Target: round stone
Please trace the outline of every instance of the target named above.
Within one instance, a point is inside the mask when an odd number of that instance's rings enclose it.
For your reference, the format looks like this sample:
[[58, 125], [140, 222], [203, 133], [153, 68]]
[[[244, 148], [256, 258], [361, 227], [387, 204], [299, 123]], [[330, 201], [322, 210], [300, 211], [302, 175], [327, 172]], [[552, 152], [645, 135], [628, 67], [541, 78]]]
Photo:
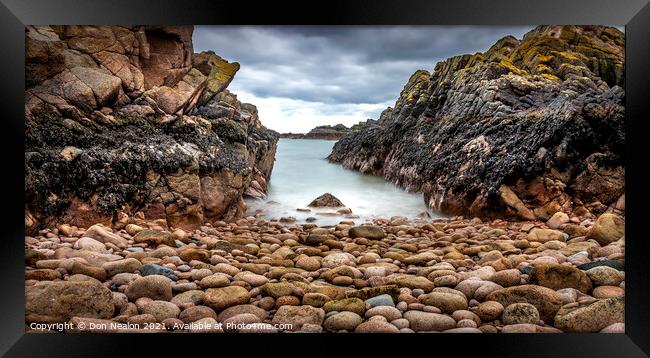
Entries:
[[245, 282], [255, 287], [264, 285], [268, 282], [268, 278], [265, 277], [261, 275], [249, 273], [250, 274], [245, 274], [240, 276], [240, 279]]
[[357, 326], [354, 332], [357, 333], [399, 333], [400, 330], [394, 325], [383, 321], [373, 320], [369, 320], [362, 323]]
[[434, 278], [433, 280], [435, 287], [452, 287], [457, 285], [458, 281], [458, 279], [453, 275], [444, 275], [446, 276], [442, 276]]
[[328, 330], [334, 331], [345, 330], [354, 330], [357, 326], [363, 322], [362, 317], [353, 312], [345, 311], [333, 315], [327, 318], [323, 324], [323, 327]]
[[125, 293], [131, 302], [133, 302], [141, 297], [147, 297], [156, 300], [170, 301], [172, 297], [172, 292], [171, 281], [168, 277], [160, 275], [149, 275], [151, 276], [141, 277], [136, 279], [129, 285]]
[[331, 300], [327, 295], [321, 293], [313, 292], [309, 292], [311, 293], [306, 293], [303, 297], [303, 304], [306, 305], [317, 307], [321, 307], [327, 302]]
[[194, 322], [204, 318], [210, 317], [217, 320], [217, 315], [214, 310], [209, 307], [205, 306], [193, 306], [184, 310], [179, 314], [178, 318], [185, 323]]
[[419, 301], [424, 304], [434, 306], [440, 309], [444, 313], [448, 313], [450, 314], [457, 310], [464, 310], [468, 308], [468, 304], [466, 300], [461, 296], [456, 294], [444, 292], [431, 292], [433, 293], [426, 294], [419, 297]]
[[615, 297], [621, 297], [625, 295], [625, 290], [618, 286], [598, 286], [593, 290], [592, 295], [594, 298], [603, 299]]
[[405, 328], [409, 328], [409, 322], [407, 319], [403, 318], [400, 318], [389, 322], [393, 325], [399, 329]]
[[614, 323], [604, 328], [599, 332], [601, 333], [625, 333], [625, 323]]
[[352, 277], [344, 276], [337, 276], [332, 280], [332, 284], [339, 286], [347, 286], [352, 284], [353, 283], [353, 279]]
[[366, 311], [365, 315], [366, 319], [378, 315], [384, 317], [388, 321], [392, 321], [397, 319], [402, 318], [402, 314], [397, 308], [390, 306], [378, 306], [370, 309]]
[[514, 303], [506, 307], [503, 312], [502, 317], [503, 322], [508, 325], [526, 323], [535, 324], [539, 322], [540, 318], [539, 313], [535, 306], [531, 304], [525, 303]]
[[613, 268], [606, 266], [600, 266], [589, 269], [585, 272], [589, 277], [595, 286], [618, 286], [625, 278], [624, 273]]
[[306, 257], [302, 257], [296, 261], [295, 266], [295, 267], [303, 269], [307, 271], [314, 271], [319, 270], [321, 266], [320, 262], [317, 258], [308, 256], [304, 256]]
[[277, 298], [275, 302], [275, 307], [277, 308], [284, 305], [299, 306], [301, 303], [301, 299], [295, 296], [280, 296], [282, 297]]
[[325, 314], [323, 309], [310, 306], [290, 306], [286, 305], [279, 308], [273, 317], [272, 322], [273, 324], [282, 325], [287, 330], [297, 331], [301, 329], [304, 324], [312, 324], [320, 326], [323, 322]]
[[408, 320], [410, 325], [410, 328], [417, 332], [420, 331], [442, 331], [456, 327], [456, 323], [454, 319], [445, 315], [420, 311], [408, 311], [404, 314], [404, 318]]
[[333, 253], [326, 256], [322, 261], [322, 267], [330, 268], [334, 268], [340, 266], [356, 266], [355, 261], [355, 257], [349, 253], [345, 252], [339, 252], [337, 253]]
[[365, 301], [366, 307], [371, 308], [379, 306], [390, 306], [394, 307], [395, 305], [393, 299], [390, 295], [386, 294], [382, 294], [374, 297], [369, 298]]
[[222, 274], [213, 274], [215, 275], [206, 276], [200, 280], [199, 285], [202, 289], [215, 288], [225, 287], [230, 284], [230, 280], [226, 275]]
[[145, 304], [142, 308], [142, 314], [150, 314], [155, 317], [157, 322], [161, 322], [166, 319], [171, 318], [177, 318], [180, 313], [180, 308], [174, 304], [166, 301], [155, 300]]
[[197, 269], [199, 270], [195, 270], [191, 271], [191, 278], [194, 280], [199, 281], [204, 278], [213, 274], [213, 272], [209, 269]]
[[227, 286], [229, 287], [215, 288], [210, 288], [206, 290], [204, 300], [205, 304], [219, 311], [228, 308], [228, 307], [248, 303], [251, 297], [249, 293], [245, 288], [237, 286]]
[[246, 304], [240, 305], [230, 307], [220, 312], [218, 316], [218, 320], [222, 322], [233, 316], [241, 314], [248, 313], [256, 315], [259, 319], [261, 321], [265, 320], [269, 314], [266, 310], [255, 306], [251, 304]]
[[504, 309], [503, 305], [501, 303], [494, 301], [487, 301], [479, 304], [476, 308], [474, 312], [478, 315], [481, 320], [485, 322], [489, 322], [495, 320], [500, 317]]
[[469, 319], [463, 319], [459, 321], [458, 321], [456, 326], [458, 327], [456, 328], [476, 328], [478, 327], [477, 323], [473, 320]]
[[497, 272], [491, 276], [490, 281], [491, 281], [503, 287], [508, 287], [516, 285], [519, 285], [521, 280], [520, 275], [521, 277], [521, 272], [517, 269], [507, 269], [509, 270], [504, 270]]
[[347, 298], [342, 300], [331, 301], [327, 302], [323, 307], [324, 311], [327, 312], [338, 311], [336, 312], [348, 311], [356, 313], [358, 315], [364, 315], [366, 308], [365, 302], [357, 298]]

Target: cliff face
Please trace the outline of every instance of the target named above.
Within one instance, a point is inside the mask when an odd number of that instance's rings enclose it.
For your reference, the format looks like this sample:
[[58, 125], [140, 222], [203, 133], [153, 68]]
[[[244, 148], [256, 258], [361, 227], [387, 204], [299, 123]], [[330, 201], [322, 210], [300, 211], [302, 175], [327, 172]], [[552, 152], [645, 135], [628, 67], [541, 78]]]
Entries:
[[230, 63], [211, 52], [193, 54], [191, 26], [133, 26], [39, 26], [26, 28], [26, 93], [25, 190], [26, 230], [31, 231], [53, 220], [85, 227], [99, 222], [125, 224], [131, 215], [147, 219], [161, 219], [171, 227], [194, 228], [205, 222], [237, 217], [245, 210], [242, 195], [265, 196], [267, 179], [272, 171], [278, 134], [261, 126], [255, 105], [242, 103], [226, 89], [239, 67], [238, 63]]
[[431, 207], [448, 213], [487, 217], [514, 217], [545, 220], [558, 211], [572, 212], [580, 217], [612, 210], [624, 210], [624, 34], [615, 28], [598, 26], [540, 26], [531, 31], [520, 41], [512, 37], [504, 37], [484, 53], [452, 57], [437, 64], [433, 73], [418, 70], [407, 82], [394, 107], [384, 111], [379, 119], [380, 125], [349, 134], [336, 143], [328, 159], [350, 168], [379, 175], [409, 190], [423, 192], [425, 201]]

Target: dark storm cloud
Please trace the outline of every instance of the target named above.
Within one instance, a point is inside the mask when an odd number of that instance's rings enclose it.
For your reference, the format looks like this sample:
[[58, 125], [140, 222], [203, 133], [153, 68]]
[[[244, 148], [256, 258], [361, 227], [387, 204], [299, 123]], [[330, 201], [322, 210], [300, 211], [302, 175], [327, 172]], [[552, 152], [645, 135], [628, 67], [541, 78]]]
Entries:
[[503, 36], [510, 35], [520, 38], [534, 26], [516, 27], [424, 26], [374, 27], [349, 27], [287, 26], [261, 27], [197, 26], [194, 33], [194, 51], [212, 50], [229, 61], [238, 61], [242, 66], [231, 86], [234, 92], [244, 91], [260, 98], [274, 97], [330, 104], [374, 104], [394, 101], [411, 74], [418, 69], [433, 70], [435, 63], [451, 56], [487, 50], [491, 45]]

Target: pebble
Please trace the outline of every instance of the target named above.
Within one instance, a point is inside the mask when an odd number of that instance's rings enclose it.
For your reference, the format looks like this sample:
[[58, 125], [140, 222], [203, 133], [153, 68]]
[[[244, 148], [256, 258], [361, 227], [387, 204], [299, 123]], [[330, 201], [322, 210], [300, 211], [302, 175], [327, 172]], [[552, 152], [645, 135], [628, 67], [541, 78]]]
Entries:
[[482, 321], [487, 322], [492, 321], [500, 317], [504, 309], [503, 305], [501, 303], [494, 301], [485, 301], [487, 302], [480, 303], [477, 307], [474, 313], [476, 313]]
[[313, 257], [303, 257], [299, 259], [295, 262], [295, 267], [303, 269], [309, 271], [315, 271], [319, 269], [320, 269], [321, 265], [320, 261], [317, 258]]
[[625, 295], [625, 290], [618, 286], [600, 286], [593, 289], [592, 296], [595, 298], [602, 299], [616, 297], [621, 297]]
[[625, 323], [614, 323], [604, 328], [599, 332], [601, 333], [625, 333]]
[[362, 317], [355, 313], [347, 311], [343, 311], [335, 314], [325, 319], [323, 326], [325, 329], [333, 331], [346, 330], [354, 330], [357, 326], [363, 322]]
[[428, 294], [422, 295], [419, 299], [423, 304], [433, 306], [437, 308], [442, 312], [450, 314], [457, 310], [464, 310], [468, 308], [468, 304], [466, 300], [463, 296], [457, 294], [444, 292], [433, 292]]
[[397, 333], [401, 331], [394, 325], [386, 322], [375, 320], [370, 320], [362, 323], [358, 325], [355, 329], [354, 333]]
[[139, 269], [141, 276], [157, 275], [161, 275], [167, 277], [172, 280], [175, 281], [178, 279], [176, 275], [173, 270], [167, 267], [162, 266], [155, 264], [144, 264]]
[[325, 313], [322, 309], [309, 306], [290, 306], [286, 305], [280, 307], [276, 312], [272, 320], [273, 324], [281, 325], [291, 327], [288, 329], [295, 331], [301, 329], [304, 324], [308, 324], [321, 325], [325, 317]]
[[199, 285], [202, 289], [215, 288], [225, 287], [230, 284], [230, 280], [227, 275], [221, 274], [215, 274], [204, 277], [200, 280]]
[[410, 328], [417, 332], [420, 331], [442, 331], [456, 327], [456, 323], [454, 319], [448, 316], [440, 314], [420, 311], [407, 311], [403, 317], [409, 321]]
[[402, 318], [402, 314], [397, 308], [390, 306], [378, 306], [370, 309], [365, 312], [365, 317], [368, 318], [379, 315], [385, 318], [389, 321], [392, 321], [397, 319]]
[[585, 271], [595, 286], [618, 286], [625, 278], [624, 274], [616, 269], [611, 267], [605, 266], [598, 266]]
[[[499, 221], [484, 221], [453, 218], [413, 224], [402, 218], [378, 219], [367, 226], [346, 222], [326, 227], [296, 222], [288, 224], [244, 218], [233, 223], [215, 223], [193, 231], [177, 229], [170, 234], [164, 230], [163, 225], [141, 219], [121, 221], [122, 229], [99, 226], [86, 230], [60, 225], [60, 231], [45, 230], [26, 239], [26, 288], [56, 282], [91, 283], [108, 293], [106, 314], [98, 319], [122, 322], [163, 322], [169, 331], [175, 323], [229, 323], [223, 330], [215, 327], [189, 328], [190, 332], [402, 332], [494, 333], [501, 332], [624, 332], [622, 300], [625, 294], [624, 247], [621, 240], [604, 245], [584, 238], [594, 219], [552, 222], [561, 216], [557, 214], [546, 223], [533, 222], [522, 225]], [[540, 278], [538, 266], [570, 272], [572, 277]], [[243, 323], [257, 323], [247, 329]]]
[[150, 298], [154, 300], [158, 300], [167, 301], [171, 300], [172, 296], [171, 280], [168, 277], [160, 275], [149, 275], [149, 276], [137, 278], [130, 283], [125, 293], [131, 302], [139, 298], [144, 297]]
[[338, 311], [338, 312], [345, 311], [350, 311], [355, 313], [361, 316], [365, 314], [366, 308], [366, 304], [361, 300], [357, 298], [347, 298], [339, 300], [326, 302], [323, 307], [325, 312]]
[[217, 315], [214, 310], [209, 307], [205, 306], [193, 306], [185, 309], [179, 314], [178, 318], [185, 323], [194, 322], [204, 318], [211, 318], [216, 319]]
[[507, 306], [504, 310], [502, 314], [502, 320], [506, 325], [515, 324], [528, 323], [535, 324], [539, 321], [540, 317], [536, 307], [530, 304], [526, 303], [515, 303]]
[[404, 318], [400, 318], [392, 321], [390, 323], [399, 329], [408, 328], [410, 324], [408, 320]]
[[405, 302], [399, 302], [396, 306], [396, 308], [400, 310], [402, 312], [406, 312], [404, 311], [408, 310], [408, 304]]
[[367, 299], [365, 302], [366, 307], [370, 309], [371, 308], [379, 306], [388, 306], [395, 307], [395, 304], [392, 297], [387, 294], [383, 294]]
[[169, 318], [177, 318], [180, 313], [180, 308], [176, 305], [170, 302], [157, 300], [154, 300], [143, 305], [142, 310], [142, 314], [150, 314], [154, 316], [157, 322], [161, 322]]

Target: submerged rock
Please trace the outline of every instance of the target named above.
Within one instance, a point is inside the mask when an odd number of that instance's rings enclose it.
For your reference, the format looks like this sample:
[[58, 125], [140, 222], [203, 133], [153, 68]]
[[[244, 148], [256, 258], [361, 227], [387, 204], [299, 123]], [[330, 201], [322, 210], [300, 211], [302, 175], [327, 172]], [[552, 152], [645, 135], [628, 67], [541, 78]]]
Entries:
[[341, 207], [345, 206], [340, 200], [331, 194], [330, 193], [326, 193], [322, 195], [313, 200], [308, 206], [311, 207]]

